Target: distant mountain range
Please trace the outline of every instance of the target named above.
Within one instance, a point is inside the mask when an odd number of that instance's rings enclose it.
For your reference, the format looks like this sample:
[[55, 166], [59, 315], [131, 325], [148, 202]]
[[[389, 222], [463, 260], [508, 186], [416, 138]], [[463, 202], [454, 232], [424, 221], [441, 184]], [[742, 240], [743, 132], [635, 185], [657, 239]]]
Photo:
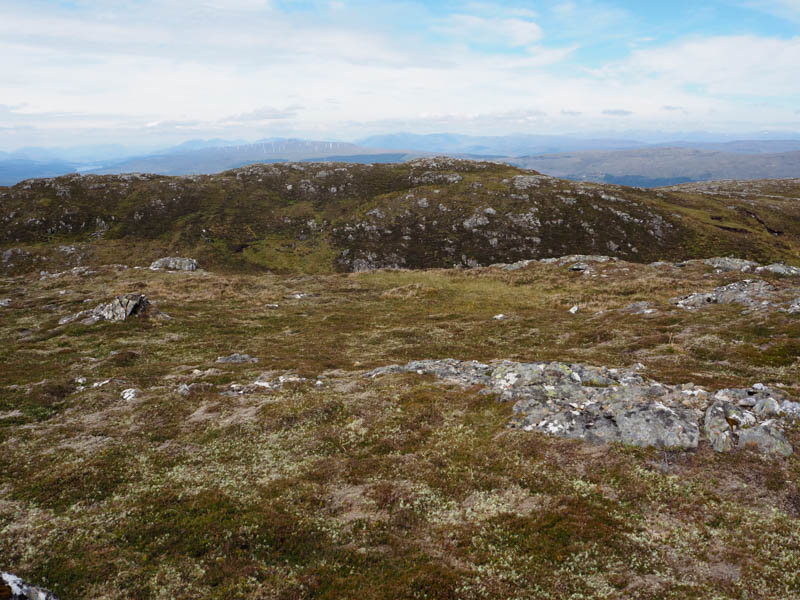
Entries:
[[11, 153], [0, 152], [0, 185], [11, 185], [23, 179], [54, 176], [75, 172], [105, 174], [143, 172], [167, 175], [185, 175], [215, 173], [254, 163], [329, 161], [360, 163], [402, 162], [420, 157], [439, 154], [455, 157], [490, 159], [532, 169], [563, 178], [651, 187], [711, 179], [750, 179], [800, 177], [800, 139], [708, 141], [692, 136], [685, 142], [645, 143], [634, 139], [588, 138], [542, 135], [476, 136], [444, 133], [427, 135], [393, 133], [365, 138], [354, 143], [275, 138], [250, 143], [239, 140], [190, 140], [179, 145], [160, 149], [127, 147], [114, 144], [63, 149], [24, 148]]
[[[646, 187], [656, 187], [696, 181], [730, 179], [750, 180], [800, 177], [800, 149], [791, 152], [746, 154], [741, 152], [710, 150], [694, 148], [642, 148], [634, 150], [578, 152], [531, 156], [509, 159], [510, 164], [536, 170], [560, 178]], [[739, 142], [737, 148], [747, 147], [748, 142]]]
[[350, 143], [313, 141], [288, 139], [258, 142], [250, 144], [215, 146], [199, 148], [175, 149], [159, 154], [132, 158], [112, 163], [90, 171], [99, 174], [110, 174], [126, 172], [142, 172], [169, 175], [187, 175], [219, 172], [258, 162], [269, 163], [293, 161], [297, 162], [313, 160], [322, 161], [333, 160], [345, 162], [401, 162], [409, 158], [405, 153], [389, 152], [362, 147]]

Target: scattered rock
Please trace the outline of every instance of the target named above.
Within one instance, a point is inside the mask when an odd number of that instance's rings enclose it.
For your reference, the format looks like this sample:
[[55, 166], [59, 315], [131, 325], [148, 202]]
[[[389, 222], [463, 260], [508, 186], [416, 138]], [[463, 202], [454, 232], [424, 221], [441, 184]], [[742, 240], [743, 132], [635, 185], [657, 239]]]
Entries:
[[710, 293], [694, 293], [683, 297], [671, 299], [671, 302], [684, 309], [694, 309], [713, 304], [730, 304], [737, 303], [751, 307], [755, 307], [769, 304], [768, 299], [770, 293], [776, 291], [775, 287], [767, 282], [760, 280], [753, 280], [747, 279], [716, 288]]
[[306, 378], [293, 374], [280, 375], [277, 379], [270, 379], [262, 374], [254, 383], [255, 386], [271, 389], [279, 389], [284, 385], [290, 383], [301, 383], [307, 381]]
[[214, 386], [210, 385], [212, 384], [199, 382], [200, 383], [192, 383], [187, 385], [186, 383], [180, 383], [176, 391], [180, 395], [186, 397], [198, 392], [202, 392], [210, 389]]
[[5, 299], [0, 299], [0, 307], [7, 307], [11, 305], [12, 301], [10, 298], [3, 298]]
[[515, 271], [526, 267], [533, 263], [538, 261], [532, 259], [528, 260], [524, 260], [513, 263], [496, 263], [489, 266], [495, 268], [499, 268], [508, 271]]
[[139, 396], [140, 391], [135, 388], [129, 388], [121, 391], [121, 398], [126, 401], [131, 401], [135, 399]]
[[590, 268], [589, 267], [588, 263], [584, 262], [577, 262], [569, 266], [569, 270], [572, 271], [579, 272], [583, 272]]
[[421, 375], [426, 374], [432, 375], [449, 382], [455, 383], [469, 387], [476, 385], [485, 385], [489, 383], [489, 374], [492, 370], [489, 365], [475, 361], [460, 361], [452, 359], [443, 359], [441, 360], [427, 360], [413, 361], [405, 365], [393, 365], [372, 370], [365, 374], [366, 377], [373, 378], [381, 375], [397, 373], [416, 373]]
[[623, 311], [634, 315], [647, 314], [653, 314], [657, 312], [656, 309], [652, 308], [648, 302], [644, 301], [630, 304], [622, 309]]
[[753, 444], [766, 453], [788, 456], [793, 451], [781, 430], [780, 419], [800, 417], [800, 403], [789, 402], [781, 391], [759, 384], [747, 389], [723, 389], [712, 396], [705, 390], [691, 384], [672, 386], [643, 378], [637, 368], [621, 369], [562, 363], [520, 363], [507, 361], [491, 364], [443, 359], [414, 361], [405, 365], [393, 365], [372, 370], [364, 375], [371, 378], [390, 373], [412, 373], [433, 375], [445, 381], [468, 387], [483, 385], [484, 393], [497, 394], [500, 401], [514, 401], [512, 427], [598, 442], [620, 442], [632, 445], [685, 450], [697, 447], [701, 437], [700, 422], [705, 413], [704, 434], [714, 449], [721, 452]]
[[502, 314], [498, 314], [493, 317], [494, 320], [500, 321], [508, 319], [508, 317], [504, 314], [500, 313]]
[[33, 586], [25, 582], [19, 577], [4, 572], [0, 574], [0, 600], [59, 600], [56, 596], [48, 590]]
[[790, 306], [786, 309], [789, 314], [800, 314], [800, 298], [798, 298], [791, 302]]
[[554, 264], [565, 265], [568, 263], [585, 263], [592, 262], [601, 263], [616, 262], [618, 258], [602, 255], [567, 255], [561, 257], [541, 259], [539, 262], [545, 264]]
[[779, 263], [775, 263], [768, 265], [759, 267], [755, 269], [756, 273], [768, 272], [774, 274], [785, 276], [800, 276], [800, 268]]
[[580, 306], [576, 305], [569, 309], [569, 312], [574, 315], [575, 313], [576, 315], [579, 310], [579, 307]]
[[195, 271], [198, 267], [197, 261], [191, 258], [173, 257], [165, 257], [157, 260], [152, 263], [149, 268], [153, 270], [189, 271]]
[[216, 363], [231, 364], [252, 363], [256, 363], [260, 360], [247, 354], [234, 353], [234, 354], [227, 356], [221, 356], [216, 359]]
[[703, 263], [714, 268], [718, 272], [730, 272], [735, 271], [746, 272], [750, 272], [758, 267], [758, 263], [752, 261], [730, 257], [715, 257], [713, 258], [705, 259]]

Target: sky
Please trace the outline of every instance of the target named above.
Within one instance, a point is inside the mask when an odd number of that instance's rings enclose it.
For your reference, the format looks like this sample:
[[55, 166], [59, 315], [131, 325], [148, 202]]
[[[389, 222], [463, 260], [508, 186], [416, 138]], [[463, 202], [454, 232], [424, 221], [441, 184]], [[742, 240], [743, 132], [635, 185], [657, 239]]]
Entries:
[[601, 135], [648, 131], [676, 135], [680, 132], [705, 131], [733, 134], [800, 131], [800, 0], [673, 0], [435, 1], [325, 0], [0, 0], [0, 147], [3, 151], [25, 146], [72, 146], [91, 143], [154, 145], [199, 138], [254, 139], [288, 137], [349, 141], [373, 134], [402, 131], [417, 133], [451, 132], [482, 135], [545, 134]]

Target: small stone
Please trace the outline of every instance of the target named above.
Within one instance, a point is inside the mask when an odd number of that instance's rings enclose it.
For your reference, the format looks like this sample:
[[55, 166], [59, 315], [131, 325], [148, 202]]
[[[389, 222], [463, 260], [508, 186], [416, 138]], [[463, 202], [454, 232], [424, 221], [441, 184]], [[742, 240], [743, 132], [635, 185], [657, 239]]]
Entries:
[[0, 299], [0, 307], [9, 307], [12, 301], [10, 298], [3, 298], [5, 299]]
[[578, 305], [574, 305], [569, 311], [570, 313], [574, 315], [575, 314], [579, 311], [579, 307]]
[[493, 317], [494, 320], [501, 321], [507, 319], [507, 317], [506, 315], [501, 313], [502, 314], [498, 314]]
[[137, 398], [139, 394], [139, 390], [135, 388], [129, 388], [121, 391], [121, 398], [126, 401], [131, 401]]

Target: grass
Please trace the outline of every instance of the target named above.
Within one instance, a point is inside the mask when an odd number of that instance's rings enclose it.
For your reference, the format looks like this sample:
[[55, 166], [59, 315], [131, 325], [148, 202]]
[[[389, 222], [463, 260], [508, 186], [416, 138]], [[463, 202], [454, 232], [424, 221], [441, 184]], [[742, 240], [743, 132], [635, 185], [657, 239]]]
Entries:
[[[767, 458], [748, 451], [719, 456], [704, 444], [695, 452], [677, 453], [619, 446], [595, 446], [505, 428], [512, 407], [482, 394], [411, 374], [364, 379], [365, 369], [422, 358], [561, 360], [619, 367], [642, 362], [649, 376], [671, 384], [692, 381], [713, 389], [754, 383], [783, 384], [787, 393], [800, 396], [796, 316], [778, 312], [752, 313], [733, 305], [686, 312], [668, 303], [673, 296], [712, 288], [738, 278], [694, 264], [679, 270], [620, 262], [594, 266], [586, 276], [557, 265], [536, 264], [514, 273], [495, 269], [368, 272], [361, 274], [244, 274], [229, 272], [181, 274], [99, 268], [97, 275], [41, 281], [31, 274], [0, 279], [0, 296], [15, 299], [0, 315], [4, 344], [0, 403], [0, 568], [51, 588], [63, 598], [163, 598], [788, 598], [800, 596], [800, 460]], [[57, 325], [58, 318], [117, 293], [144, 292], [171, 321], [143, 317], [123, 323]], [[306, 378], [270, 392], [261, 387], [246, 395], [221, 395], [232, 386], [291, 374]], [[243, 351], [261, 359], [257, 364], [221, 365], [215, 357]], [[652, 315], [630, 315], [623, 307], [644, 299], [659, 311]], [[795, 293], [791, 279], [769, 277], [787, 302]], [[176, 392], [180, 383], [207, 383], [185, 397]], [[133, 386], [141, 391], [137, 400], [122, 400], [119, 392]], [[800, 448], [800, 430], [787, 435]]]

